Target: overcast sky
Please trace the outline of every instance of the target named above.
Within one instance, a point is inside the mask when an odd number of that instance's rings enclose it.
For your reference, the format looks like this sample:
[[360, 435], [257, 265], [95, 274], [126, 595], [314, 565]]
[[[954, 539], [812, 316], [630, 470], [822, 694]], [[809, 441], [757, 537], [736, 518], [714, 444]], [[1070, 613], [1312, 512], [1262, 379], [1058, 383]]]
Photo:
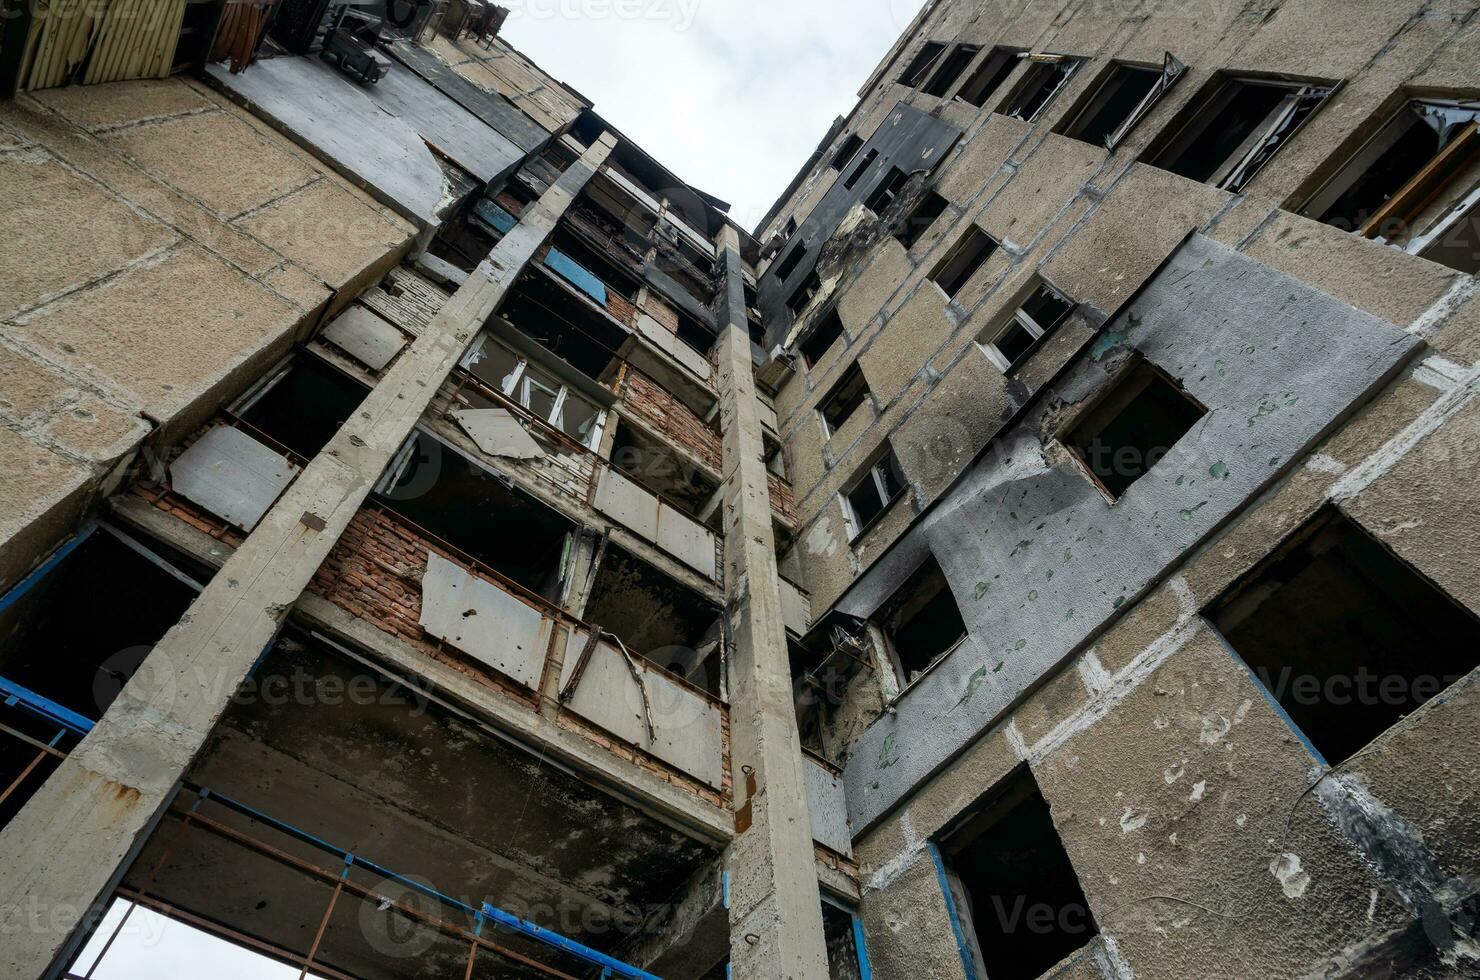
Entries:
[[846, 115], [856, 102], [856, 92], [922, 5], [923, 0], [500, 0], [512, 10], [502, 36], [549, 72], [593, 101], [598, 112], [684, 180], [733, 204], [732, 217], [751, 230], [793, 177], [838, 115]]

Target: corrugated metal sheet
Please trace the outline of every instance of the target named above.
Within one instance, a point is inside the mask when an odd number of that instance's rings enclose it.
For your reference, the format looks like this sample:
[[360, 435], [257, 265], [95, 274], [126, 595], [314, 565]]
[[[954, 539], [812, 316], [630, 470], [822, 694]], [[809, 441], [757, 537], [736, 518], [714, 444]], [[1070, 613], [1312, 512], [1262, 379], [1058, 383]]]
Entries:
[[35, 91], [76, 82], [91, 84], [130, 79], [167, 77], [172, 69], [188, 0], [52, 0], [36, 5], [19, 78], [20, 91]]
[[539, 688], [552, 624], [537, 609], [439, 555], [429, 552], [427, 569], [422, 580], [423, 596], [420, 623], [427, 632], [532, 689]]
[[251, 531], [297, 473], [297, 468], [285, 457], [239, 429], [229, 426], [219, 426], [205, 433], [170, 465], [170, 477], [173, 490], [214, 514], [247, 531]]

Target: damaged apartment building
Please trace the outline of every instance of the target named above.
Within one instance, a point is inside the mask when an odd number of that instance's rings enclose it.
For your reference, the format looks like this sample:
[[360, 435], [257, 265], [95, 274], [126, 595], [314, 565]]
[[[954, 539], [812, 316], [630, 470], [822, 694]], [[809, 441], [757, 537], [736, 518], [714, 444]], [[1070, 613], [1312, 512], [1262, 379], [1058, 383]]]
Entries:
[[689, 185], [502, 36], [506, 10], [475, 0], [9, 0], [0, 23], [0, 453], [0, 978], [200, 977], [912, 980], [1477, 977], [1480, 960], [1480, 4], [1456, 2], [957, 0], [927, 2], [756, 229], [741, 228], [724, 200]]

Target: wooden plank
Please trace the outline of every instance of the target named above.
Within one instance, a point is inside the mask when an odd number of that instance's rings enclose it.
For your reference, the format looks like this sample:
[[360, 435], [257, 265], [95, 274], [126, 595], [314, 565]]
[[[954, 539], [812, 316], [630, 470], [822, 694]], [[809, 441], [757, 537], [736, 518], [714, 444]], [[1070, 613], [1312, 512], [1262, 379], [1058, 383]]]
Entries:
[[186, 0], [173, 0], [174, 11], [172, 16], [167, 19], [163, 36], [162, 55], [158, 62], [157, 77], [168, 77], [172, 72], [183, 30], [186, 10]]
[[48, 18], [49, 4], [43, 3], [38, 4], [35, 10], [20, 71], [17, 77], [17, 91], [26, 91], [31, 73], [36, 61]]
[[1477, 124], [1471, 121], [1447, 145], [1363, 224], [1359, 230], [1362, 235], [1371, 237], [1380, 231], [1384, 222], [1396, 216], [1407, 225], [1437, 197], [1451, 173], [1464, 163], [1480, 146], [1480, 137], [1477, 133]]

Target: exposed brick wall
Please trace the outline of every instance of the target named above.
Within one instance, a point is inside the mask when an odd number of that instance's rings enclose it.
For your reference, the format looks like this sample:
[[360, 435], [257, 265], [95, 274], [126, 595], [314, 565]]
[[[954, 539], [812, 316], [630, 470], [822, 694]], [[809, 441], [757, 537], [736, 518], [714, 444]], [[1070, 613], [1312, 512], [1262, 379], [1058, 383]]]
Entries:
[[245, 539], [245, 535], [238, 529], [230, 526], [223, 520], [203, 510], [164, 486], [148, 484], [142, 481], [137, 481], [129, 486], [128, 492], [147, 501], [160, 510], [168, 513], [200, 531], [234, 548], [238, 547]]
[[625, 404], [631, 413], [718, 471], [722, 469], [722, 444], [719, 436], [685, 405], [655, 382], [634, 369], [628, 368], [623, 388]]
[[637, 310], [635, 306], [624, 297], [609, 287], [607, 291], [607, 297], [606, 308], [613, 317], [622, 323], [630, 327], [635, 327]]
[[768, 473], [769, 494], [772, 508], [787, 526], [796, 527], [799, 519], [796, 509], [794, 495], [789, 485], [774, 473]]
[[676, 334], [679, 326], [679, 316], [677, 311], [649, 289], [643, 305], [644, 310], [656, 321], [670, 331]]

